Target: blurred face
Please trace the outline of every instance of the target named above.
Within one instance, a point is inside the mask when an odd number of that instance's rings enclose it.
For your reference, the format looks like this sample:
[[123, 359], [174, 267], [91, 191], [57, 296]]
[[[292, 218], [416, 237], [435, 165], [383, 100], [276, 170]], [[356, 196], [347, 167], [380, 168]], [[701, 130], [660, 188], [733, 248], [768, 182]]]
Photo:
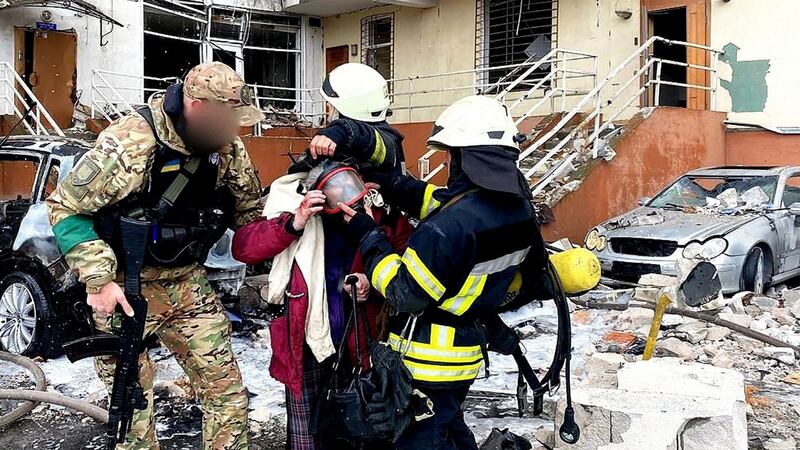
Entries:
[[233, 106], [225, 103], [209, 100], [203, 100], [184, 98], [184, 116], [186, 120], [186, 138], [188, 146], [193, 150], [203, 153], [212, 153], [229, 144], [237, 137], [240, 130], [240, 119]]

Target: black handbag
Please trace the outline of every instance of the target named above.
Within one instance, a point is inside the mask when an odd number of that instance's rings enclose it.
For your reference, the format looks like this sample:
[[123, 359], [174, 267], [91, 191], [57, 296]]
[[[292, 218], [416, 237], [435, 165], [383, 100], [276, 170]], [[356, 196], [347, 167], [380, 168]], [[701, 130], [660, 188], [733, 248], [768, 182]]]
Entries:
[[[382, 441], [391, 440], [391, 435], [376, 431], [367, 420], [366, 405], [377, 389], [372, 379], [371, 371], [364, 372], [361, 366], [362, 356], [361, 352], [358, 314], [359, 310], [355, 295], [352, 295], [352, 312], [345, 328], [345, 337], [339, 347], [332, 374], [319, 399], [315, 408], [315, 416], [311, 426], [312, 433], [322, 438], [361, 442]], [[358, 364], [352, 373], [340, 375], [342, 358], [345, 358], [347, 338], [352, 327], [355, 332], [356, 353]], [[356, 277], [348, 277], [347, 281], [351, 286], [351, 292], [355, 293]], [[367, 341], [371, 340], [368, 329], [365, 334]]]

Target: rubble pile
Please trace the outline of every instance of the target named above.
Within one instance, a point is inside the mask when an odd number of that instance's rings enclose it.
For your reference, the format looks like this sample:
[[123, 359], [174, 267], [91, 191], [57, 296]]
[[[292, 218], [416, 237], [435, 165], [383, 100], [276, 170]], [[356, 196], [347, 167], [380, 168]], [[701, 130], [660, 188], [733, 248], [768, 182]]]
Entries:
[[[800, 440], [800, 366], [798, 356], [792, 348], [769, 345], [723, 326], [673, 314], [664, 314], [658, 335], [653, 362], [667, 357], [688, 364], [741, 374], [744, 389], [738, 389], [745, 396], [749, 444], [744, 447], [738, 445], [719, 448], [795, 448], [793, 443]], [[625, 418], [632, 414], [636, 421], [646, 420], [635, 411], [642, 397], [621, 391], [619, 368], [639, 364], [654, 315], [653, 310], [634, 306], [640, 302], [654, 303], [662, 289], [674, 283], [674, 278], [660, 275], [645, 275], [636, 289], [614, 290], [604, 288], [586, 295], [577, 301], [589, 305], [600, 303], [613, 306], [620, 310], [576, 308], [572, 320], [577, 331], [588, 326], [595, 331], [594, 345], [575, 350], [585, 363], [574, 368], [575, 374], [580, 381], [576, 392], [583, 388], [590, 389], [583, 394], [575, 393], [576, 401], [607, 421], [615, 417], [617, 425], [628, 420], [604, 409], [616, 402], [629, 404]], [[744, 292], [729, 298], [720, 297], [698, 308], [691, 308], [675, 300], [681, 308], [699, 311], [761, 333], [794, 346], [800, 346], [800, 290], [789, 290], [782, 286], [770, 291], [770, 296]], [[674, 368], [642, 372], [640, 382], [655, 387], [671, 386], [682, 392], [690, 387], [686, 380], [675, 380], [675, 373], [682, 369]], [[618, 442], [606, 430], [603, 439], [611, 439], [608, 443]], [[649, 405], [654, 407], [664, 399], [652, 398]], [[593, 391], [597, 389], [614, 389], [613, 394]], [[681, 414], [692, 411], [694, 406], [686, 405]], [[730, 423], [726, 422], [723, 435], [731, 430]], [[697, 376], [700, 380], [712, 372], [707, 371]], [[671, 408], [672, 403], [666, 402], [664, 408]], [[626, 434], [627, 442], [635, 435]], [[587, 424], [588, 428], [600, 426]]]

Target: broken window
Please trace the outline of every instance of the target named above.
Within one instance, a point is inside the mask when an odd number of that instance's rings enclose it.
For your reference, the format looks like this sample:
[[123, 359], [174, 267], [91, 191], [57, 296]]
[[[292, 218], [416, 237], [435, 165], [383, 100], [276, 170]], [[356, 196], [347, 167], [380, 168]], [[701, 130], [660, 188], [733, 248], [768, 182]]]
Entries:
[[211, 19], [210, 38], [215, 39], [219, 39], [233, 41], [242, 41], [244, 38], [243, 32], [246, 15], [245, 11], [239, 10], [234, 10], [218, 8], [211, 8]]
[[361, 20], [361, 26], [362, 63], [369, 65], [379, 72], [387, 80], [393, 78], [393, 49], [394, 27], [394, 13], [369, 16]]
[[165, 88], [169, 84], [152, 78], [183, 77], [189, 69], [201, 62], [202, 39], [205, 33], [206, 20], [202, 18], [206, 14], [186, 8], [183, 10], [176, 6], [176, 10], [171, 10], [156, 3], [147, 3], [144, 7], [144, 63], [145, 85], [145, 98], [154, 92]]
[[295, 109], [295, 102], [284, 102], [276, 99], [297, 99], [297, 92], [293, 89], [297, 87], [299, 76], [299, 39], [300, 23], [299, 18], [252, 13], [249, 25], [249, 31], [243, 52], [244, 74], [245, 82], [256, 85], [256, 93], [262, 106], [269, 105], [282, 109]]
[[[215, 6], [207, 9], [201, 4], [173, 3], [169, 0], [145, 0], [145, 76], [150, 77], [182, 77], [196, 64], [207, 61], [218, 61], [230, 66], [243, 76], [245, 82], [254, 86], [260, 106], [272, 105], [278, 108], [294, 109], [298, 91], [296, 89], [299, 78], [300, 38], [300, 21], [299, 17], [257, 13], [249, 10], [219, 7]], [[166, 88], [166, 84], [152, 80], [146, 80], [149, 95], [153, 90]]]
[[[499, 67], [524, 63], [534, 53], [540, 58], [555, 46], [554, 42], [556, 34], [558, 0], [477, 0], [476, 66], [482, 68]], [[514, 67], [502, 69], [490, 70], [483, 77], [486, 84], [494, 84], [513, 71]], [[520, 89], [531, 87], [520, 85]], [[542, 70], [543, 75], [547, 72]]]
[[26, 199], [31, 199], [33, 194], [38, 166], [38, 161], [32, 158], [22, 157], [14, 155], [8, 155], [0, 159], [0, 201], [5, 201], [16, 200], [17, 198]]

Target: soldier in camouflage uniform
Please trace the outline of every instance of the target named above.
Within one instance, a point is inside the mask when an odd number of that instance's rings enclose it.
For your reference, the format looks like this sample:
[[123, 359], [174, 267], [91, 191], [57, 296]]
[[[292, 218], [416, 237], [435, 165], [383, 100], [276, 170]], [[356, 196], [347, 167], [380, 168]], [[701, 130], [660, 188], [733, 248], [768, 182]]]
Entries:
[[[220, 63], [205, 63], [192, 69], [183, 83], [172, 86], [163, 94], [154, 94], [148, 101], [153, 127], [139, 112], [120, 118], [99, 135], [95, 147], [84, 155], [47, 201], [50, 218], [57, 241], [70, 267], [86, 285], [87, 302], [93, 307], [97, 329], [109, 331], [117, 305], [128, 314], [133, 314], [119, 285], [122, 278], [113, 247], [98, 236], [94, 220], [100, 210], [149, 189], [155, 178], [181, 169], [186, 159], [176, 158], [158, 168], [153, 166], [158, 145], [164, 145], [179, 155], [208, 155], [208, 163], [216, 167], [217, 187], [227, 187], [233, 200], [235, 226], [240, 226], [259, 216], [261, 187], [255, 170], [238, 134], [240, 127], [252, 125], [263, 119], [263, 114], [252, 103], [252, 93], [232, 68]], [[145, 267], [142, 273], [142, 292], [148, 303], [145, 336], [155, 334], [173, 353], [187, 375], [203, 409], [203, 440], [205, 449], [247, 449], [247, 398], [231, 346], [230, 326], [220, 302], [209, 284], [203, 266], [198, 262], [182, 267]], [[148, 401], [148, 409], [136, 411], [130, 432], [118, 449], [157, 449], [152, 407], [154, 367], [145, 351], [140, 358], [140, 379]], [[110, 389], [115, 365], [114, 357], [96, 357], [96, 369]], [[197, 189], [186, 189], [182, 197], [198, 196]]]

